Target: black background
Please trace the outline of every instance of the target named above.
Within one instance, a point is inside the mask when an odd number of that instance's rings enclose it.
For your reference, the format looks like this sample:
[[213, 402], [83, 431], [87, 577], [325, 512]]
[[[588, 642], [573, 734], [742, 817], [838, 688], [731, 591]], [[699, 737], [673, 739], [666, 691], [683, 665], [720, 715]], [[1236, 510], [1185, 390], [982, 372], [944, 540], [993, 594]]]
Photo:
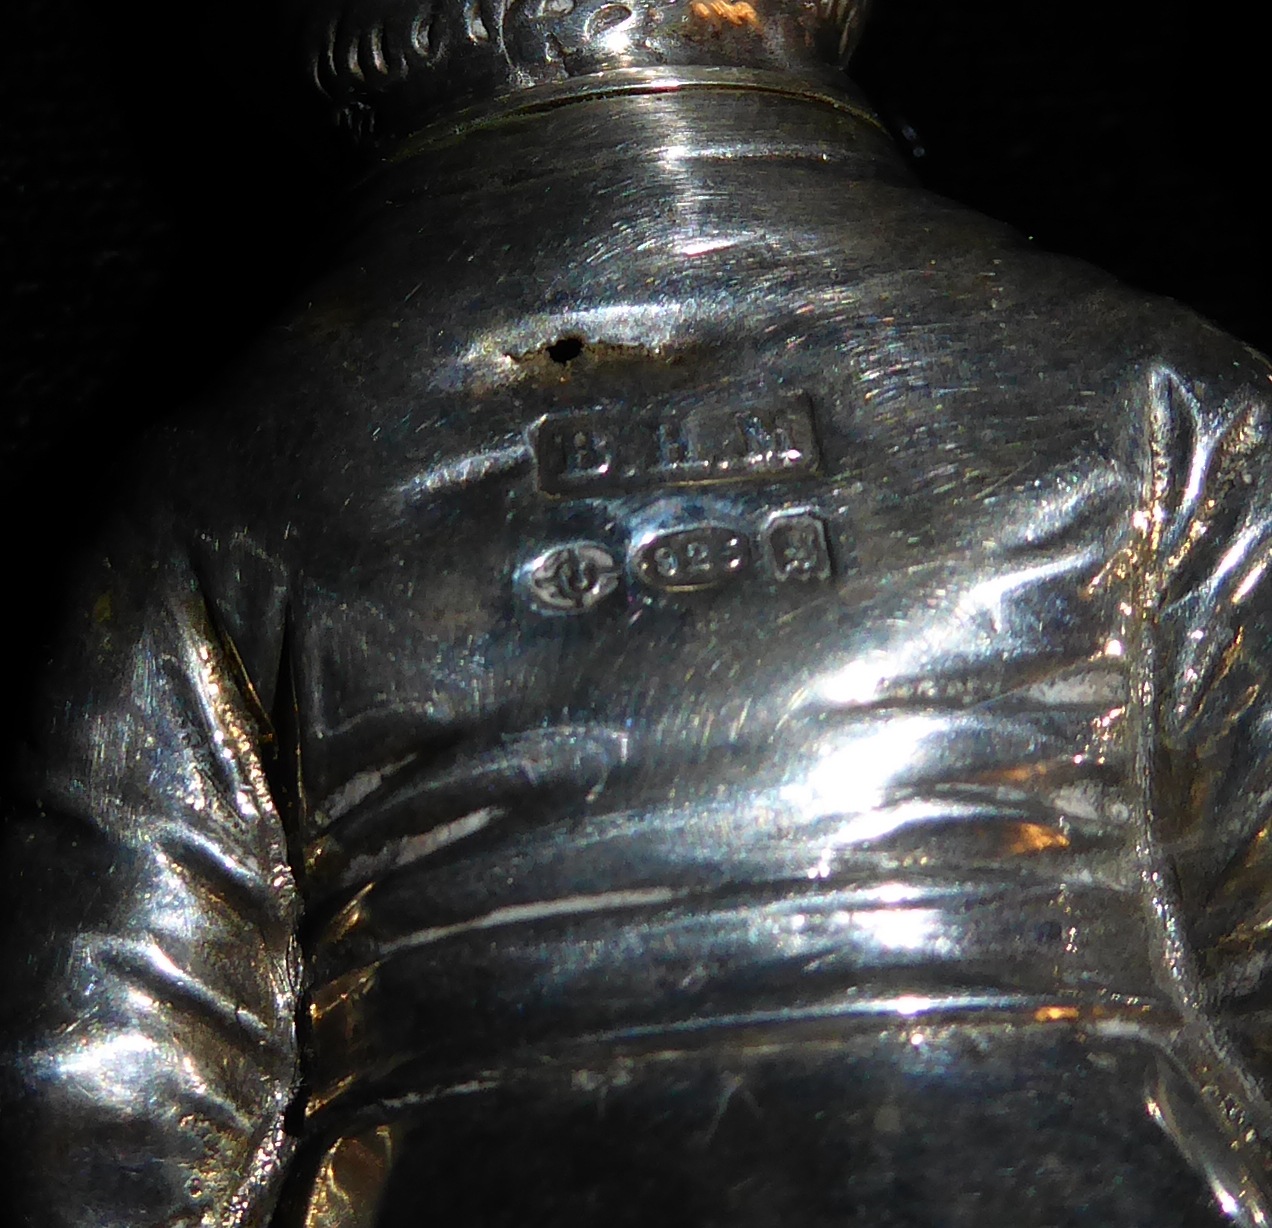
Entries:
[[[324, 226], [348, 171], [329, 145], [281, 48], [268, 0], [200, 6], [9, 0], [0, 28], [0, 509], [6, 560], [0, 571], [7, 615], [5, 690], [20, 689], [56, 602], [53, 563], [83, 543], [115, 491], [116, 459], [146, 424], [189, 396], [271, 315], [322, 256]], [[1015, 224], [1045, 247], [1089, 258], [1145, 289], [1178, 297], [1261, 349], [1272, 350], [1264, 177], [1272, 115], [1265, 56], [1256, 33], [1257, 7], [1112, 0], [1047, 4], [1005, 0], [881, 0], [853, 73], [904, 142], [927, 185]]]

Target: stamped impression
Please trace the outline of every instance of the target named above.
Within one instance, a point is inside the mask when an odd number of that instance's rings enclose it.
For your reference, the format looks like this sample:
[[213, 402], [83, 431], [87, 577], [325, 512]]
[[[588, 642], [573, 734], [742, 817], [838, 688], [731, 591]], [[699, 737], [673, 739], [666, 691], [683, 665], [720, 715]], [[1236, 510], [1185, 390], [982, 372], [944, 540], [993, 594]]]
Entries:
[[602, 410], [547, 416], [536, 426], [534, 442], [539, 491], [555, 497], [590, 497], [660, 486], [684, 486], [750, 480], [771, 480], [809, 476], [817, 471], [820, 460], [810, 405], [806, 399], [793, 397], [775, 406], [736, 408], [709, 406], [651, 412]]
[[647, 542], [636, 552], [633, 569], [637, 578], [651, 587], [671, 592], [680, 592], [715, 587], [745, 572], [749, 564], [750, 547], [746, 536], [726, 527], [704, 525], [660, 534]]
[[832, 565], [824, 522], [817, 516], [804, 512], [778, 514], [770, 520], [765, 533], [766, 551], [773, 574], [780, 582], [826, 580], [832, 575]]
[[531, 604], [544, 613], [561, 614], [580, 614], [596, 606], [618, 587], [620, 575], [618, 560], [603, 546], [594, 542], [576, 542], [555, 547], [538, 556], [523, 569], [522, 580]]

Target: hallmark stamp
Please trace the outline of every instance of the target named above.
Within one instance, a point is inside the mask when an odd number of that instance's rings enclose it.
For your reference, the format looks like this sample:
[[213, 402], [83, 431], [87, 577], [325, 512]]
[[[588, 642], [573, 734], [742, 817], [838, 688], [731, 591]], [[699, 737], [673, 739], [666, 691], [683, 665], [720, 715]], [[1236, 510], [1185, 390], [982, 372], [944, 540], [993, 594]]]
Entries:
[[729, 528], [706, 525], [660, 534], [642, 545], [635, 555], [633, 570], [638, 578], [651, 587], [671, 592], [681, 592], [715, 587], [743, 573], [750, 564], [750, 546], [745, 536]]
[[802, 398], [792, 398], [778, 406], [738, 408], [711, 406], [642, 413], [602, 410], [548, 416], [540, 422], [533, 436], [539, 489], [547, 495], [585, 497], [660, 486], [686, 486], [747, 480], [769, 480], [807, 476], [817, 471], [820, 460], [810, 405]]
[[[672, 594], [714, 589], [744, 578], [758, 577], [768, 583], [806, 583], [829, 580], [835, 569], [825, 520], [816, 513], [802, 509], [776, 512], [749, 528], [708, 522], [687, 523], [681, 515], [636, 535], [629, 546], [626, 569], [630, 580], [645, 588]], [[615, 551], [594, 541], [574, 541], [545, 550], [518, 571], [517, 581], [533, 607], [543, 614], [582, 614], [597, 606], [621, 585], [624, 567]]]
[[776, 515], [768, 524], [765, 535], [765, 544], [769, 563], [778, 581], [802, 581], [825, 580], [830, 577], [832, 569], [824, 522], [820, 518], [806, 513]]
[[544, 553], [527, 565], [523, 573], [523, 580], [531, 603], [543, 613], [576, 614], [592, 609], [619, 586], [620, 566], [612, 553], [604, 547], [592, 542], [579, 542], [556, 547]]

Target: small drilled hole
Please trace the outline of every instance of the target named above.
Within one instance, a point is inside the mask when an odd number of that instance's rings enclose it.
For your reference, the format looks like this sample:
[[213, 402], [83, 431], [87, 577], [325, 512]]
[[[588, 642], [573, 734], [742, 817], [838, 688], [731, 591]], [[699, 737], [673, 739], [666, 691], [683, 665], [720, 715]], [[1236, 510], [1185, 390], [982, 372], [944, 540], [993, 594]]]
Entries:
[[569, 363], [581, 353], [583, 348], [583, 343], [581, 339], [572, 337], [565, 337], [547, 347], [547, 354], [553, 362], [564, 365]]

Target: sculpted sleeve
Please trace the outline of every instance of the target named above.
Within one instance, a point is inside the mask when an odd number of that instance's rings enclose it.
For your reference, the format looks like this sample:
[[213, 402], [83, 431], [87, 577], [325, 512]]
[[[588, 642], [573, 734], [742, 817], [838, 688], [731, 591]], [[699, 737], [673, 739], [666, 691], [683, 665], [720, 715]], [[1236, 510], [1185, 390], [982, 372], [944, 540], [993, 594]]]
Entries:
[[1157, 558], [1155, 655], [1143, 683], [1155, 693], [1154, 715], [1141, 748], [1159, 877], [1158, 903], [1168, 938], [1161, 965], [1176, 978], [1181, 1002], [1192, 1007], [1194, 1027], [1204, 1029], [1250, 1079], [1240, 1097], [1267, 1114], [1269, 1015], [1272, 963], [1272, 450], [1271, 375], [1265, 359], [1235, 351], [1229, 372], [1196, 381], [1165, 367], [1152, 374], [1150, 395], [1156, 456], [1149, 533], [1155, 540]]
[[96, 562], [45, 696], [30, 798], [5, 829], [5, 903], [14, 919], [6, 934], [4, 1026], [7, 1154], [21, 1198], [18, 1223], [48, 1228], [172, 1228], [191, 1225], [243, 1228], [266, 1221], [288, 1149], [282, 1117], [295, 1089], [295, 895], [280, 818], [265, 783], [261, 746], [267, 737], [229, 643], [219, 638], [189, 563], [130, 541]]

